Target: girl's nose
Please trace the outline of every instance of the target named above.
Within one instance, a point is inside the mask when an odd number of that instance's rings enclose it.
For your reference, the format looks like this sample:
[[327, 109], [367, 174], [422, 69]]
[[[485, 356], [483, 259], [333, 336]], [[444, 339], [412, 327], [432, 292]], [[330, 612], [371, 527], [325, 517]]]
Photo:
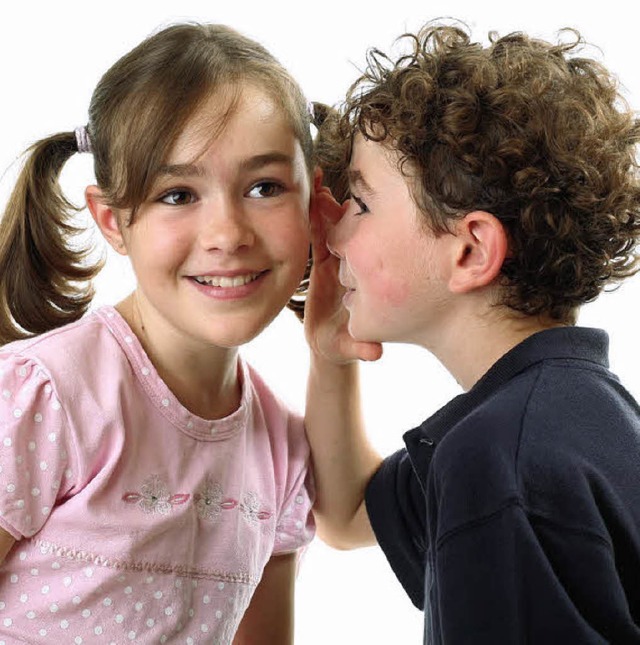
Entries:
[[248, 247], [254, 244], [255, 238], [254, 233], [247, 219], [240, 206], [227, 199], [221, 199], [210, 205], [203, 214], [203, 224], [201, 236], [201, 243], [206, 250], [217, 250], [232, 253], [243, 247]]

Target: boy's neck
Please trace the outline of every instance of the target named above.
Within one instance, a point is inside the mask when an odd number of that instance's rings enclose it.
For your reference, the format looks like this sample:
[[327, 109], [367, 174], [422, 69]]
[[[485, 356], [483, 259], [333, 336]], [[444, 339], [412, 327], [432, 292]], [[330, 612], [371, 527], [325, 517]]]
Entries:
[[473, 312], [467, 316], [459, 315], [442, 333], [434, 345], [427, 348], [439, 359], [465, 391], [469, 390], [499, 359], [527, 338], [538, 332], [555, 327], [566, 326], [559, 322], [543, 317], [519, 315], [501, 308], [495, 308], [482, 315]]

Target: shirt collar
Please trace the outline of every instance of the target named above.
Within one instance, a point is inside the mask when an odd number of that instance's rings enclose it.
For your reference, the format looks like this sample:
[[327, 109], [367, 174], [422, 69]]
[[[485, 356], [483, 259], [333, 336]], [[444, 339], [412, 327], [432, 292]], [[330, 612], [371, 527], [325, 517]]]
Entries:
[[[608, 369], [608, 335], [603, 330], [579, 327], [559, 327], [538, 332], [527, 338], [500, 358], [469, 391], [457, 396], [419, 426], [405, 433], [404, 438], [410, 455], [417, 455], [419, 450], [426, 447], [433, 450], [447, 432], [496, 391], [518, 374], [545, 360], [554, 359], [572, 359], [588, 361]], [[412, 457], [414, 468], [428, 468], [430, 458], [423, 464], [418, 465]], [[424, 481], [423, 477], [419, 476], [420, 482]]]

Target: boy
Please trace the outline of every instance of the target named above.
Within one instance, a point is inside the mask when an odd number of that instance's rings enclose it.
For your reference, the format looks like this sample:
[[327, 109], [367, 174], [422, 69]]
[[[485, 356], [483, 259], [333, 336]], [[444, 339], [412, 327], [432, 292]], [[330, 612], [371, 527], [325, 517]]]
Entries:
[[[312, 357], [306, 420], [317, 478], [316, 518], [321, 537], [340, 549], [379, 543], [411, 600], [425, 612], [425, 643], [569, 643], [640, 642], [640, 407], [608, 369], [606, 333], [575, 326], [580, 305], [596, 298], [606, 284], [634, 275], [640, 263], [640, 188], [635, 157], [640, 135], [640, 123], [621, 101], [614, 78], [596, 61], [575, 57], [581, 39], [557, 46], [516, 33], [480, 46], [458, 27], [429, 25], [410, 39], [413, 51], [394, 62], [379, 52], [370, 53], [368, 69], [349, 92], [342, 117], [320, 132], [332, 173], [338, 157], [347, 165], [351, 196], [343, 211], [324, 190], [317, 198], [313, 277], [305, 316]], [[404, 437], [406, 448], [382, 461], [367, 442], [360, 417], [355, 359], [376, 360], [383, 341], [415, 343], [430, 350], [449, 370], [466, 391]]]

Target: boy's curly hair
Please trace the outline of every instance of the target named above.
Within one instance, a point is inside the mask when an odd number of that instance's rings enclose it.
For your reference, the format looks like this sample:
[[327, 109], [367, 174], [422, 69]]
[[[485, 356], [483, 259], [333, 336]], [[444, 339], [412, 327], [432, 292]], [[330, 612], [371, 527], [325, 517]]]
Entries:
[[640, 135], [640, 122], [621, 97], [616, 79], [597, 61], [576, 56], [584, 42], [575, 30], [566, 30], [571, 42], [552, 44], [517, 32], [499, 38], [492, 32], [488, 48], [471, 41], [465, 27], [429, 24], [416, 35], [406, 34], [400, 38], [409, 41], [412, 51], [393, 60], [375, 48], [368, 52], [366, 70], [349, 90], [341, 115], [334, 157], [344, 156], [345, 140], [350, 142], [356, 133], [399, 150], [401, 170], [410, 177], [413, 195], [433, 232], [444, 233], [450, 230], [450, 221], [474, 210], [486, 210], [500, 219], [509, 235], [510, 249], [502, 270], [505, 293], [502, 303], [529, 316], [541, 314], [573, 324], [579, 305], [595, 299], [605, 285], [635, 274], [640, 268], [640, 183], [636, 153]]

